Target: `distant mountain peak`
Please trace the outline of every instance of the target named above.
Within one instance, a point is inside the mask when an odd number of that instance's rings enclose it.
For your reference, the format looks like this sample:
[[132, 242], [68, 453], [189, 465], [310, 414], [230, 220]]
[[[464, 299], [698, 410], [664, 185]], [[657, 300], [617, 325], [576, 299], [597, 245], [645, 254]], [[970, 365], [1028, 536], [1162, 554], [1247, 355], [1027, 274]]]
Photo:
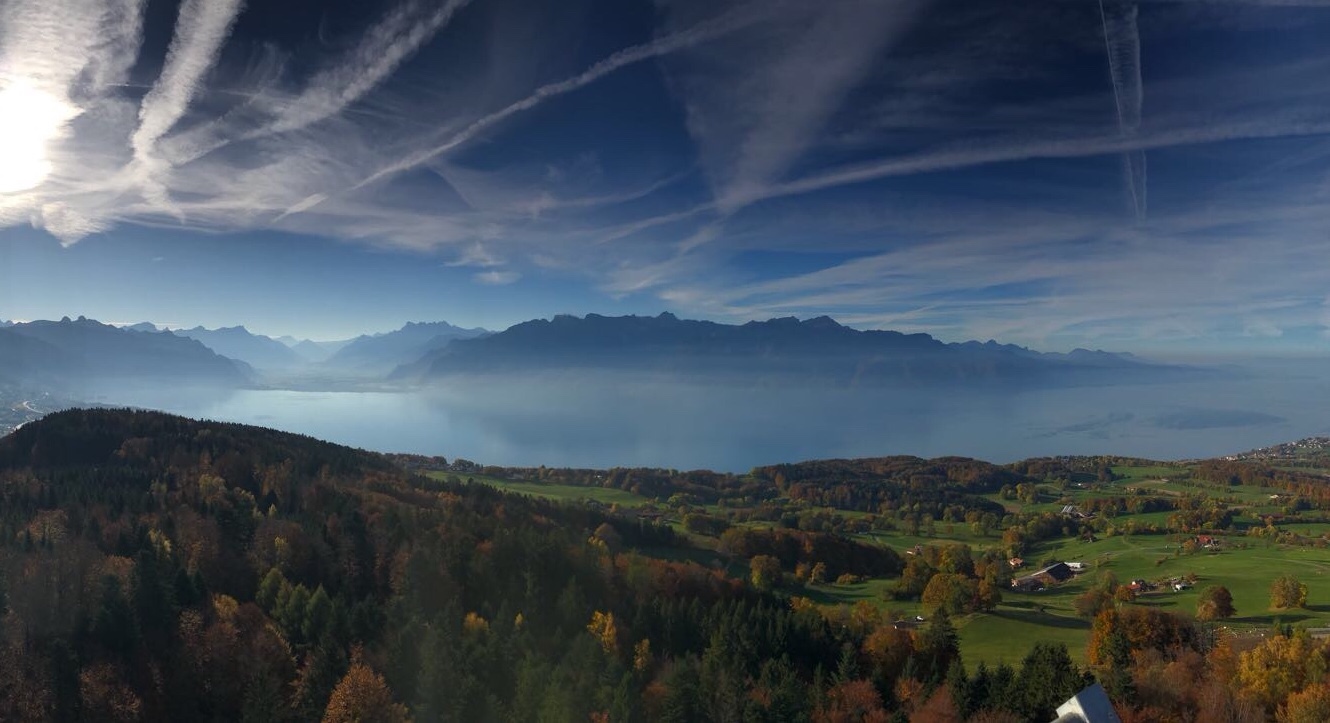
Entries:
[[399, 329], [389, 332], [370, 335], [363, 335], [349, 341], [329, 356], [323, 363], [349, 371], [372, 374], [386, 374], [398, 366], [416, 361], [429, 352], [445, 345], [455, 339], [471, 338], [488, 334], [487, 330], [480, 328], [462, 328], [445, 321], [407, 322]]

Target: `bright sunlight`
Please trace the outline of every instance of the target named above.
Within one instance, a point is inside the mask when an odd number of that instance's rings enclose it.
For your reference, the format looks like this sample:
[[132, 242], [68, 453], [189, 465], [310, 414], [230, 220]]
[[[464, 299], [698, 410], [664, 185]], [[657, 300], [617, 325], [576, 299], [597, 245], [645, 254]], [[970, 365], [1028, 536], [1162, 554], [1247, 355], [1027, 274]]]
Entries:
[[14, 193], [30, 189], [42, 183], [51, 174], [52, 164], [48, 156], [49, 144], [60, 136], [64, 124], [78, 114], [78, 109], [58, 96], [20, 80], [9, 84], [0, 91], [0, 193]]

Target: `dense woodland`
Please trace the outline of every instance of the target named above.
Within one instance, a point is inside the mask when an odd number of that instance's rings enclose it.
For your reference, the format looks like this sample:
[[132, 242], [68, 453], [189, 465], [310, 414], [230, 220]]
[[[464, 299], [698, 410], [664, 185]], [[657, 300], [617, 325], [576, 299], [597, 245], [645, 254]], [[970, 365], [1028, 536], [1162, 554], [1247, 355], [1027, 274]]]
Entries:
[[[1087, 668], [1081, 669], [1061, 646], [1037, 645], [1018, 667], [966, 665], [951, 617], [994, 606], [1010, 578], [1000, 552], [975, 555], [964, 545], [931, 545], [906, 558], [831, 530], [800, 529], [799, 519], [757, 531], [716, 515], [718, 547], [736, 563], [720, 567], [693, 562], [689, 537], [649, 516], [503, 493], [485, 485], [426, 478], [388, 458], [275, 431], [140, 412], [76, 410], [54, 414], [0, 441], [0, 720], [474, 721], [1051, 721], [1056, 705], [1096, 679], [1104, 683], [1126, 721], [1330, 720], [1330, 648], [1298, 631], [1276, 630], [1261, 644], [1239, 652], [1223, 630], [1195, 618], [1119, 603], [1122, 586], [1108, 577], [1085, 611], [1093, 618]], [[714, 501], [817, 498], [845, 510], [869, 510], [888, 522], [935, 513], [1003, 526], [1003, 540], [1016, 548], [1038, 535], [1079, 534], [1079, 525], [1036, 515], [1016, 518], [979, 492], [1020, 495], [1030, 472], [964, 460], [895, 460], [766, 467], [747, 475], [632, 471], [529, 471], [537, 474]], [[899, 577], [892, 594], [921, 600], [930, 612], [923, 624], [899, 626], [878, 605], [820, 606], [798, 593], [801, 581], [847, 573]], [[470, 463], [415, 460], [415, 467], [471, 471]]]

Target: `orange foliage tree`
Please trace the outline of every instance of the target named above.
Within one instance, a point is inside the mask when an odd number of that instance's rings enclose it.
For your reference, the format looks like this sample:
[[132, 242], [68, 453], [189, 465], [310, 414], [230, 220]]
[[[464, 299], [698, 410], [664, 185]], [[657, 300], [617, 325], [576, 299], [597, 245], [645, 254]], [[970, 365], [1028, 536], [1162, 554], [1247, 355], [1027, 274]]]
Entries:
[[395, 702], [383, 677], [364, 664], [358, 662], [352, 664], [349, 670], [333, 690], [322, 723], [410, 723], [406, 707]]

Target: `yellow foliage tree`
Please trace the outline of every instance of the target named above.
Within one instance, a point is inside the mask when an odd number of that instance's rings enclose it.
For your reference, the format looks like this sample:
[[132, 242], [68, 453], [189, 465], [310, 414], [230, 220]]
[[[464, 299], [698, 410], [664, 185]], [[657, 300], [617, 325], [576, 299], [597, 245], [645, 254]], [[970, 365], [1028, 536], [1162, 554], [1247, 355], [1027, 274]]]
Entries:
[[1326, 648], [1314, 641], [1302, 630], [1289, 637], [1275, 635], [1261, 645], [1242, 654], [1238, 664], [1238, 679], [1244, 689], [1271, 712], [1293, 693], [1303, 690], [1310, 682], [1322, 680], [1327, 672]]
[[594, 611], [587, 629], [599, 642], [603, 650], [608, 654], [614, 654], [617, 649], [618, 630], [612, 612]]
[[322, 723], [411, 723], [405, 706], [394, 702], [391, 692], [382, 676], [363, 663], [353, 663], [347, 673], [333, 690]]
[[642, 639], [634, 648], [633, 666], [635, 671], [642, 672], [646, 670], [651, 664], [652, 658], [649, 639]]
[[1271, 588], [1271, 607], [1281, 609], [1306, 607], [1308, 588], [1295, 577], [1291, 575], [1283, 575], [1274, 581]]
[[464, 630], [469, 633], [478, 634], [488, 633], [490, 627], [488, 622], [485, 618], [474, 612], [469, 612], [464, 616], [463, 626]]
[[1279, 707], [1277, 718], [1278, 723], [1323, 723], [1330, 720], [1330, 686], [1323, 682], [1310, 686], [1302, 691], [1290, 695], [1284, 704]]

